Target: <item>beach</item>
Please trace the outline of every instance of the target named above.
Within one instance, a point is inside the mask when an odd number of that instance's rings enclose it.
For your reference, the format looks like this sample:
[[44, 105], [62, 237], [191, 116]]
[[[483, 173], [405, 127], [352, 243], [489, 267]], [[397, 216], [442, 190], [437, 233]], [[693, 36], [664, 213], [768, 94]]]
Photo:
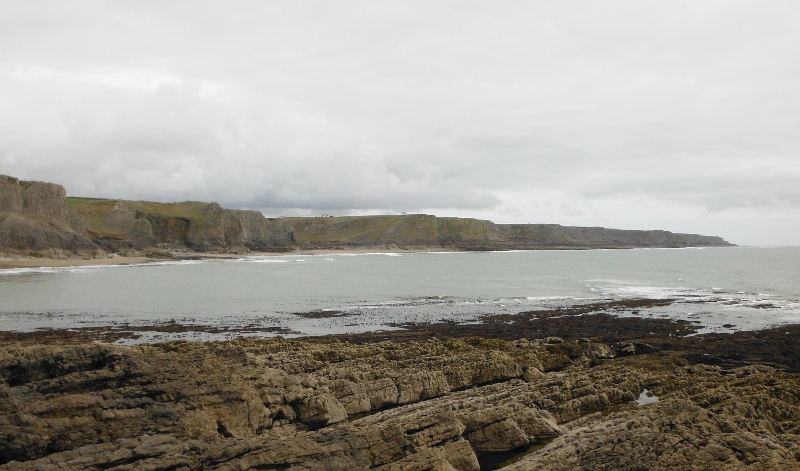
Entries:
[[41, 257], [30, 257], [19, 255], [10, 255], [0, 256], [0, 269], [51, 267], [70, 267], [138, 264], [172, 260], [221, 259], [235, 259], [245, 257], [267, 257], [293, 255], [332, 255], [349, 254], [353, 255], [379, 253], [421, 253], [434, 251], [441, 252], [449, 251], [438, 247], [414, 248], [403, 248], [371, 247], [357, 248], [348, 247], [340, 249], [299, 249], [286, 252], [259, 252], [227, 253], [189, 252], [178, 252], [170, 257], [146, 256], [127, 256], [115, 254], [111, 254], [104, 257], [49, 258]]

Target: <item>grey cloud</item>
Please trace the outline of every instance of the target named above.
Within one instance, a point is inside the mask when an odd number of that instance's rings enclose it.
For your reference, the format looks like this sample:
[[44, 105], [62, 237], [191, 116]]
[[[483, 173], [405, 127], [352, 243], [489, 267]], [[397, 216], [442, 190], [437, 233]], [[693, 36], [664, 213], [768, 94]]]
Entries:
[[[732, 212], [764, 208], [779, 228], [787, 210], [796, 215], [800, 116], [799, 7], [789, 2], [673, 2], [661, 5], [638, 2], [353, 2], [346, 4], [290, 2], [94, 3], [73, 4], [12, 2], [5, 4], [0, 31], [0, 173], [64, 183], [70, 194], [161, 200], [201, 199], [283, 213], [398, 211], [418, 210], [528, 222], [531, 217], [555, 217], [545, 222], [593, 223], [630, 228], [638, 223], [627, 204], [635, 198], [663, 218], [651, 223], [690, 232], [707, 221], [674, 214]], [[742, 229], [742, 238], [773, 237]]]

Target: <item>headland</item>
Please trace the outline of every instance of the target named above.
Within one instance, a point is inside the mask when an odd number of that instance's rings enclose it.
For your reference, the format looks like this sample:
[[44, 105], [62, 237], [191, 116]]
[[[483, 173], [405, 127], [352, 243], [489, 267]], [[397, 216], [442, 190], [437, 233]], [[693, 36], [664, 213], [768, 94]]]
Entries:
[[133, 259], [174, 259], [221, 255], [234, 256], [257, 253], [304, 253], [308, 251], [444, 251], [524, 250], [728, 246], [732, 245], [720, 237], [675, 233], [659, 230], [621, 230], [598, 227], [572, 227], [553, 224], [496, 224], [490, 221], [467, 218], [438, 217], [424, 214], [293, 218], [267, 218], [257, 211], [222, 208], [218, 203], [193, 202], [163, 203], [108, 199], [67, 197], [64, 187], [52, 183], [21, 181], [12, 177], [0, 176], [0, 252], [5, 260], [0, 266], [24, 266], [20, 259], [61, 260], [42, 264], [65, 263], [69, 260], [104, 259], [111, 255]]

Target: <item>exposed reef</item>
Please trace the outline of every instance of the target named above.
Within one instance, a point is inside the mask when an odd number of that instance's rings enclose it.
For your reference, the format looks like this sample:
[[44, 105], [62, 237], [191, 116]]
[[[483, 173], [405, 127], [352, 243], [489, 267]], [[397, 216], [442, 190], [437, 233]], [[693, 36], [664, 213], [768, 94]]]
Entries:
[[575, 249], [657, 247], [725, 246], [732, 245], [719, 237], [672, 233], [667, 231], [637, 231], [539, 224], [509, 225], [468, 218], [443, 218], [422, 214], [386, 216], [286, 218], [266, 218], [257, 211], [223, 209], [216, 203], [193, 202], [163, 203], [87, 198], [67, 198], [63, 186], [50, 183], [21, 181], [13, 177], [0, 176], [0, 251], [49, 257], [94, 257], [112, 253], [160, 258], [185, 257], [195, 253], [216, 253], [278, 252], [313, 249], [359, 249], [368, 248], [396, 250], [409, 249], [450, 250]]
[[627, 353], [605, 343], [556, 338], [504, 340], [471, 337], [357, 344], [333, 340], [245, 339], [221, 343], [170, 343], [129, 347], [95, 344], [43, 346], [5, 343], [0, 352], [0, 469], [21, 470], [58, 469], [113, 470], [200, 469], [248, 470], [489, 470], [798, 469], [800, 456], [800, 380], [797, 375], [759, 364], [725, 368], [693, 362], [671, 352]]

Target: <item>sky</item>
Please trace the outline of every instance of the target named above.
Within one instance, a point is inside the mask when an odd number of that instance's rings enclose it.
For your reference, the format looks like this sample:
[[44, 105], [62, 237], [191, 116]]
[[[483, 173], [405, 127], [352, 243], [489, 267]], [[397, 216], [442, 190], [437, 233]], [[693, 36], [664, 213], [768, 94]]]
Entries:
[[800, 245], [800, 1], [483, 1], [95, 1], [4, 1], [0, 20], [0, 174], [65, 185], [68, 195], [157, 201], [214, 200], [226, 207], [256, 209], [268, 216], [422, 213], [487, 219], [500, 223], [551, 223], [631, 229], [656, 229], [721, 236], [740, 245]]

